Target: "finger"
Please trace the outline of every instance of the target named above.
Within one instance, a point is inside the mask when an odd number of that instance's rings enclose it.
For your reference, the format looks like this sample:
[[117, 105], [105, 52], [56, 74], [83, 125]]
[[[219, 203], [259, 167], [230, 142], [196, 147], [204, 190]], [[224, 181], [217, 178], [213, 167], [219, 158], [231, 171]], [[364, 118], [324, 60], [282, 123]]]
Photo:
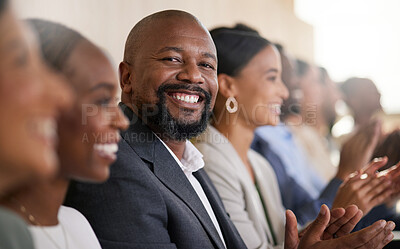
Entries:
[[335, 208], [331, 210], [330, 211], [330, 220], [328, 224], [329, 225], [335, 222], [342, 217], [342, 216], [346, 214], [346, 210], [343, 208]]
[[366, 174], [358, 174], [354, 176], [349, 178], [347, 181], [343, 182], [343, 185], [347, 186], [351, 185], [353, 188], [354, 189], [360, 189], [365, 183], [366, 182], [370, 180], [367, 176]]
[[[341, 229], [341, 227], [348, 223], [348, 222], [356, 216], [359, 210], [357, 206], [355, 205], [351, 205], [345, 209], [343, 215], [334, 221], [330, 224], [328, 226], [325, 230], [323, 237], [324, 240], [335, 237], [334, 236], [334, 234], [339, 235], [337, 234]], [[344, 231], [339, 234], [344, 235]], [[331, 216], [333, 214], [332, 213], [333, 209], [331, 212]], [[332, 217], [331, 220], [333, 220]]]
[[400, 163], [399, 161], [396, 165], [392, 166], [389, 168], [379, 173], [378, 176], [384, 175], [388, 177], [394, 181], [399, 180], [398, 178], [400, 178]]
[[370, 226], [361, 230], [342, 237], [337, 239], [338, 243], [344, 246], [342, 247], [344, 248], [358, 248], [364, 245], [369, 242], [372, 238], [374, 238], [380, 233], [383, 231], [387, 223], [383, 220], [381, 220], [376, 222]]
[[307, 232], [304, 235], [302, 239], [303, 240], [319, 241], [323, 236], [323, 234], [328, 225], [330, 218], [330, 212], [328, 207], [324, 204], [323, 204], [317, 217], [310, 225]]
[[389, 200], [393, 193], [393, 189], [389, 187], [383, 191], [374, 195], [374, 196], [370, 201], [370, 205], [373, 206], [379, 205]]
[[388, 159], [386, 156], [381, 158], [376, 158], [372, 160], [369, 165], [362, 170], [362, 172], [368, 175], [373, 175], [378, 169], [382, 167], [387, 163]]
[[[365, 195], [365, 198], [367, 198], [367, 200], [371, 200], [378, 196], [379, 195], [385, 192], [387, 193], [389, 192], [389, 196], [392, 193], [391, 188], [391, 184], [392, 184], [391, 180], [386, 178], [387, 177], [379, 177], [381, 178], [376, 178], [371, 181], [370, 182], [370, 186], [366, 186], [366, 189], [368, 189], [368, 191]], [[389, 190], [389, 191], [385, 191], [385, 190]]]
[[361, 187], [360, 185], [357, 191], [361, 196], [366, 196], [368, 192], [369, 192], [378, 186], [381, 182], [382, 181], [383, 183], [383, 179], [374, 176], [370, 176], [364, 173], [361, 177], [364, 181], [363, 180]]
[[286, 210], [286, 216], [285, 235], [285, 249], [296, 249], [298, 245], [299, 241], [298, 238], [297, 221], [296, 217], [292, 211], [290, 210]]
[[385, 228], [374, 237], [370, 239], [370, 240], [360, 247], [358, 248], [360, 249], [364, 249], [375, 248], [379, 249], [382, 248], [390, 242], [394, 237], [392, 231], [395, 227], [395, 225], [393, 222], [389, 221], [386, 225]]
[[399, 168], [400, 162], [396, 163], [395, 165], [391, 166], [388, 168], [384, 170], [379, 172], [378, 176], [385, 175], [390, 175], [398, 172], [399, 170]]
[[360, 210], [359, 209], [355, 216], [351, 219], [345, 224], [336, 232], [336, 236], [339, 237], [341, 237], [348, 234], [352, 231], [353, 231], [354, 227], [356, 226], [363, 216], [363, 212]]

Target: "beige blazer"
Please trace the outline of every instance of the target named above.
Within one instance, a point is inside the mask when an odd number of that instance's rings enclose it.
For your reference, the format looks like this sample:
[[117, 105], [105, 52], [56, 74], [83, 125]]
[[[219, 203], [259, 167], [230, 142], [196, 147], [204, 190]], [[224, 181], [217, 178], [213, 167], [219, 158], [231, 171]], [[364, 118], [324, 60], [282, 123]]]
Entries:
[[276, 237], [276, 241], [277, 245], [273, 246], [271, 232], [262, 204], [255, 186], [245, 166], [236, 151], [228, 140], [212, 126], [209, 126], [204, 134], [201, 135], [195, 142], [196, 146], [204, 156], [205, 165], [205, 169], [218, 191], [221, 197], [227, 211], [245, 243], [249, 249], [279, 248], [283, 248], [285, 216], [277, 181], [274, 171], [266, 160], [260, 155], [251, 149], [248, 153], [248, 158], [253, 168], [260, 190], [263, 199], [266, 205], [273, 231]]

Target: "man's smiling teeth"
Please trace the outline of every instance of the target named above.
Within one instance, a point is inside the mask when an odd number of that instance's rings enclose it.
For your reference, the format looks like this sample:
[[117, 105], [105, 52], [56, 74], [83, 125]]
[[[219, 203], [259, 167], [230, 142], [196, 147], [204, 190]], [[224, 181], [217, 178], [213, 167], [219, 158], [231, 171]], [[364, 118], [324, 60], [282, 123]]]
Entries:
[[172, 97], [175, 99], [179, 100], [183, 102], [190, 103], [197, 103], [199, 99], [199, 96], [197, 95], [191, 95], [179, 93], [174, 93], [173, 92]]

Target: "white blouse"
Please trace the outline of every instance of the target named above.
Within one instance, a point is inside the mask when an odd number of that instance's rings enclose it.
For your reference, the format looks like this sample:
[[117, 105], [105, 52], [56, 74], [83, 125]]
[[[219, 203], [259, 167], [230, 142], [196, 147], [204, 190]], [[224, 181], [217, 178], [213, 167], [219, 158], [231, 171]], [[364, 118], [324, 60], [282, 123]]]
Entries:
[[29, 229], [33, 237], [35, 248], [42, 249], [53, 249], [57, 248], [64, 249], [101, 249], [100, 244], [94, 232], [86, 218], [77, 210], [66, 206], [61, 206], [58, 214], [59, 224], [55, 226], [29, 226]]

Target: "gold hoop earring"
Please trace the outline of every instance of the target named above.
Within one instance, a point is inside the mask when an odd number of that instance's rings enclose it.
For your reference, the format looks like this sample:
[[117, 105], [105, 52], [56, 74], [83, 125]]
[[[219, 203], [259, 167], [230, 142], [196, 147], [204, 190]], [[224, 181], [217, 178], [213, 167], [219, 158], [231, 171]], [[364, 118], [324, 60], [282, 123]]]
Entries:
[[[226, 105], [226, 110], [230, 113], [235, 113], [238, 109], [238, 103], [235, 98], [231, 96], [232, 97], [230, 97], [226, 100], [225, 107]], [[233, 104], [233, 107], [230, 105]]]

